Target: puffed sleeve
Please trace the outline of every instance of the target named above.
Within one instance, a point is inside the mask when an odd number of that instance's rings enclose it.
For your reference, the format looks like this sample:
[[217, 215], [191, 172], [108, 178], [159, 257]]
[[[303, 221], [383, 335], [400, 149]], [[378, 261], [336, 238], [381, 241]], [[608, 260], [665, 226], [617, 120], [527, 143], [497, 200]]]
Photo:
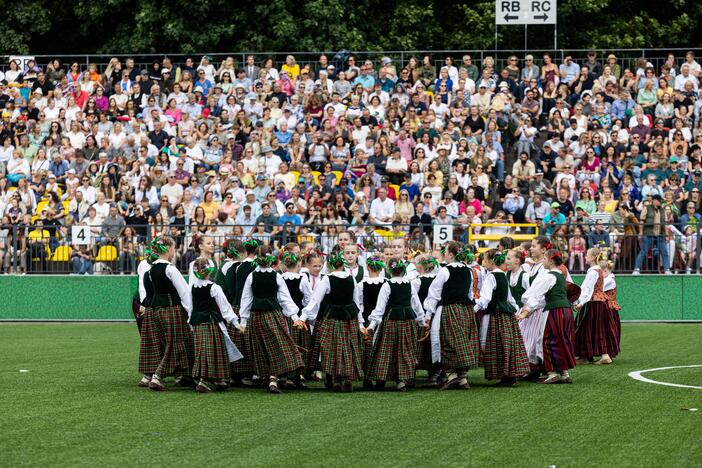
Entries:
[[210, 290], [210, 294], [213, 299], [215, 299], [223, 318], [229, 323], [237, 327], [239, 326], [239, 320], [233, 310], [224, 293], [224, 292], [220, 286], [216, 284], [213, 284]]
[[312, 289], [311, 284], [307, 275], [302, 274], [300, 284], [300, 289], [303, 294], [303, 306], [308, 305], [312, 299], [313, 293]]
[[170, 263], [166, 268], [165, 272], [167, 277], [169, 278], [178, 293], [181, 303], [187, 314], [189, 320], [192, 312], [192, 297], [190, 289], [180, 272]]
[[388, 301], [390, 296], [391, 290], [390, 285], [386, 281], [382, 286], [379, 292], [375, 308], [371, 313], [368, 319], [370, 323], [368, 328], [372, 329], [376, 329], [377, 327], [382, 321]]
[[594, 292], [594, 288], [596, 283], [599, 276], [599, 270], [594, 268], [590, 268], [587, 273], [585, 278], [581, 286], [581, 292], [579, 297], [575, 304], [578, 305], [583, 305], [591, 299]]
[[250, 313], [253, 302], [252, 286], [252, 281], [253, 275], [248, 275], [242, 289], [242, 293], [239, 313], [241, 321], [241, 325], [245, 327], [250, 316]]
[[476, 301], [475, 308], [476, 311], [482, 310], [486, 310], [492, 298], [493, 292], [496, 287], [496, 281], [494, 275], [489, 274], [483, 278], [482, 285], [480, 289], [480, 298]]
[[423, 304], [426, 315], [432, 316], [436, 311], [437, 306], [441, 299], [444, 284], [445, 284], [449, 277], [449, 273], [448, 268], [442, 267], [430, 285], [427, 296]]
[[328, 277], [324, 275], [319, 282], [313, 292], [311, 301], [304, 307], [301, 313], [302, 318], [306, 318], [309, 320], [315, 320], [319, 311], [319, 308], [324, 297], [330, 291], [330, 285]]
[[284, 315], [295, 320], [299, 319], [297, 315], [300, 310], [293, 300], [289, 292], [286, 282], [280, 274], [276, 274], [276, 280], [278, 288], [277, 299], [282, 308]]
[[525, 292], [522, 298], [522, 302], [529, 308], [530, 313], [539, 308], [539, 305], [542, 301], [545, 295], [556, 283], [556, 278], [555, 276], [544, 271], [539, 274], [532, 283], [532, 285]]
[[146, 260], [142, 260], [139, 264], [137, 269], [138, 279], [138, 286], [139, 300], [142, 304], [146, 297], [146, 291], [144, 285], [144, 278], [147, 272], [150, 270], [151, 266]]

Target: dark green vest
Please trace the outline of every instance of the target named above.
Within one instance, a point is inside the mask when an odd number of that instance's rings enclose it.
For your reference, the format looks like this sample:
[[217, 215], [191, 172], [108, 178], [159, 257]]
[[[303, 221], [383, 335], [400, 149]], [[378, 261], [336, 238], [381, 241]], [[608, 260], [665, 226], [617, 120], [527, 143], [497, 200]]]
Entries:
[[390, 290], [390, 295], [386, 307], [385, 315], [388, 320], [414, 320], [416, 317], [411, 305], [411, 285], [409, 282], [403, 283], [397, 283], [389, 282]]
[[249, 260], [245, 260], [236, 267], [234, 287], [234, 295], [233, 297], [234, 301], [231, 305], [240, 306], [241, 304], [241, 298], [243, 287], [249, 274], [250, 274], [255, 270], [256, 266], [254, 262]]
[[265, 272], [257, 271], [253, 271], [251, 284], [253, 299], [252, 311], [256, 311], [260, 312], [265, 311], [280, 310], [281, 307], [277, 299], [278, 286], [277, 285], [277, 273], [274, 271]]
[[237, 289], [236, 286], [236, 271], [239, 265], [239, 262], [234, 262], [223, 276], [224, 278], [222, 287], [226, 297], [230, 304], [236, 304], [235, 299]]
[[468, 305], [470, 301], [470, 293], [472, 282], [472, 277], [470, 267], [457, 267], [448, 265], [447, 268], [449, 272], [449, 279], [445, 282], [441, 296], [440, 305], [461, 304]]
[[292, 299], [298, 307], [302, 310], [303, 306], [304, 293], [300, 289], [301, 277], [296, 278], [285, 278], [285, 281]]
[[517, 304], [521, 304], [521, 300], [523, 295], [526, 290], [522, 284], [523, 279], [524, 271], [520, 271], [519, 276], [518, 274], [517, 282], [515, 286], [511, 286], [511, 281], [512, 273], [510, 270], [507, 274], [508, 281], [510, 285], [510, 291], [514, 299]]
[[418, 291], [418, 295], [421, 303], [423, 304], [427, 297], [430, 286], [433, 281], [436, 277], [429, 277], [421, 276], [420, 279], [420, 287]]
[[153, 288], [153, 299], [151, 305], [153, 307], [167, 307], [175, 305], [182, 305], [176, 288], [166, 274], [166, 267], [170, 264], [166, 263], [154, 263], [147, 274], [148, 275]]
[[368, 319], [370, 315], [375, 308], [377, 303], [377, 299], [381, 288], [384, 282], [377, 283], [361, 283], [361, 287], [363, 288], [363, 316], [365, 324], [368, 324]]
[[193, 307], [191, 317], [189, 323], [194, 326], [205, 323], [213, 322], [217, 323], [223, 321], [221, 313], [215, 299], [211, 297], [211, 289], [214, 284], [209, 284], [202, 287], [191, 287]]
[[493, 292], [491, 300], [487, 307], [486, 312], [490, 314], [494, 314], [498, 312], [509, 314], [514, 314], [517, 310], [508, 302], [509, 284], [506, 275], [502, 273], [489, 273], [496, 279], [496, 287]]
[[358, 312], [358, 308], [354, 301], [354, 296], [355, 282], [353, 277], [349, 276], [345, 278], [341, 278], [334, 275], [329, 275], [330, 288], [330, 292], [325, 295], [326, 313], [327, 318], [338, 320], [352, 320], [357, 318]]
[[136, 300], [144, 307], [151, 307], [152, 303], [153, 303], [154, 291], [153, 285], [148, 271], [142, 276], [142, 284], [146, 293], [143, 301], [140, 300], [139, 289], [138, 286], [135, 295]]
[[359, 265], [357, 269], [357, 272], [354, 278], [355, 278], [356, 283], [360, 283], [364, 278], [364, 272], [363, 268]]
[[556, 283], [545, 295], [546, 304], [544, 310], [549, 310], [558, 308], [571, 307], [571, 304], [568, 299], [567, 295], [566, 280], [560, 272], [551, 271], [548, 273], [554, 275], [556, 279]]

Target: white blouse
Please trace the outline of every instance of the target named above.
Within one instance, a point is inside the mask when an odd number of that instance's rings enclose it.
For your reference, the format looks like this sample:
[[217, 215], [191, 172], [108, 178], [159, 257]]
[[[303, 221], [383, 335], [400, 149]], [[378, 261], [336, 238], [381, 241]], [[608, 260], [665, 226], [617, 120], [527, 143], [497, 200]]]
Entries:
[[[531, 313], [545, 304], [544, 300], [545, 294], [553, 288], [556, 283], [556, 279], [555, 275], [549, 274], [549, 271], [542, 268], [541, 271], [531, 284], [529, 288], [525, 292], [522, 297], [522, 301], [528, 308]], [[557, 268], [550, 270], [550, 271], [562, 274]]]
[[311, 298], [313, 293], [310, 281], [307, 275], [301, 273], [285, 272], [281, 274], [284, 280], [292, 280], [300, 278], [299, 288], [303, 295], [303, 302], [302, 300], [303, 307], [310, 303]]
[[396, 284], [409, 283], [411, 287], [411, 306], [415, 313], [417, 323], [423, 325], [425, 316], [423, 307], [418, 296], [418, 288], [415, 283], [406, 278], [391, 278], [381, 287], [375, 308], [371, 313], [369, 317], [369, 329], [375, 329], [381, 322], [386, 310], [387, 303], [390, 297], [391, 291], [390, 283]]
[[224, 319], [229, 323], [236, 327], [239, 327], [239, 320], [227, 299], [221, 287], [209, 280], [203, 280], [196, 278], [192, 284], [192, 288], [200, 288], [212, 284], [210, 291], [210, 295], [215, 301]]
[[[301, 319], [316, 320], [319, 310], [319, 308], [325, 295], [331, 292], [329, 276], [334, 276], [340, 278], [347, 278], [350, 276], [348, 272], [344, 271], [334, 271], [323, 277], [319, 280], [315, 289], [314, 290], [310, 303], [306, 305], [301, 314]], [[359, 310], [358, 316], [359, 324], [363, 324], [363, 316], [361, 311], [362, 307], [362, 303], [360, 300], [360, 288], [358, 284], [355, 284], [353, 299]]]
[[151, 269], [151, 266], [147, 260], [143, 259], [140, 262], [137, 268], [138, 282], [138, 290], [140, 303], [144, 301], [146, 297], [146, 291], [144, 285], [144, 277], [147, 272]]
[[167, 278], [171, 281], [179, 296], [181, 304], [187, 313], [189, 319], [192, 312], [192, 298], [189, 286], [188, 285], [183, 277], [176, 267], [166, 260], [158, 259], [152, 263], [154, 264], [163, 263], [167, 264], [165, 271]]
[[[427, 297], [423, 304], [425, 312], [430, 317], [435, 314], [439, 302], [440, 302], [444, 285], [451, 275], [447, 267], [449, 266], [463, 268], [469, 268], [466, 264], [458, 262], [453, 262], [439, 270], [435, 278], [430, 285]], [[472, 287], [469, 291], [469, 296], [472, 301], [473, 298]]]
[[[286, 284], [282, 276], [276, 273], [276, 282], [278, 290], [276, 296], [284, 315], [291, 318], [295, 321], [300, 320], [298, 316], [299, 309], [292, 299]], [[252, 283], [253, 275], [249, 275], [246, 280], [242, 292], [240, 309], [241, 325], [246, 326], [251, 312], [251, 308], [253, 304], [253, 300]], [[257, 266], [255, 272], [275, 272], [272, 268], [268, 267], [264, 268]]]
[[581, 286], [581, 292], [579, 297], [575, 304], [581, 306], [587, 302], [591, 299], [594, 292], [595, 285], [599, 277], [600, 267], [596, 265], [589, 268], [586, 274], [586, 276]]
[[[488, 274], [484, 277], [480, 292], [480, 298], [476, 301], [475, 310], [477, 311], [482, 310], [486, 310], [492, 298], [493, 292], [497, 286], [495, 275], [499, 274], [503, 275], [506, 274], [498, 268], [491, 271], [492, 274]], [[508, 302], [518, 310], [519, 308], [508, 287], [508, 294], [507, 298]]]

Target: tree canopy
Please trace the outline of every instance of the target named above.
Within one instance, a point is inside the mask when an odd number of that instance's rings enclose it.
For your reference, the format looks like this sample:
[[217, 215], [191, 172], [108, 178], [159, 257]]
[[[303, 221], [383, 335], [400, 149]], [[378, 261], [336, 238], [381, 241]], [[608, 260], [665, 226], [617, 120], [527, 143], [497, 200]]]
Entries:
[[[352, 2], [337, 0], [269, 0], [265, 2], [246, 0], [234, 2], [226, 0], [106, 0], [99, 2], [84, 0], [27, 0], [12, 5], [0, 19], [0, 53], [66, 54], [105, 53], [173, 53], [249, 51], [381, 50], [494, 49], [494, 1], [447, 2], [434, 0], [360, 0]], [[685, 47], [702, 42], [702, 2], [690, 0], [663, 2], [624, 0], [560, 0], [558, 12], [558, 48], [622, 48]], [[523, 48], [524, 32], [521, 26], [499, 27], [499, 49]], [[553, 48], [553, 26], [529, 27], [529, 49]]]

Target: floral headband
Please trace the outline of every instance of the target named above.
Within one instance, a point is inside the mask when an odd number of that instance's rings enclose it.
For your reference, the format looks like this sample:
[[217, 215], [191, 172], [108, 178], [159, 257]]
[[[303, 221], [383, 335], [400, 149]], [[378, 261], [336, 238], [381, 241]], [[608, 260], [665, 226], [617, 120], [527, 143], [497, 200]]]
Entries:
[[276, 257], [272, 255], [268, 254], [264, 255], [259, 255], [254, 259], [255, 263], [262, 267], [270, 267], [276, 261]]
[[168, 247], [163, 241], [163, 240], [162, 236], [155, 236], [151, 242], [151, 250], [152, 250], [158, 254], [163, 254], [167, 252], [168, 251]]
[[419, 264], [424, 268], [428, 270], [431, 270], [440, 266], [440, 265], [436, 258], [432, 257], [428, 257], [419, 261]]
[[234, 244], [234, 242], [227, 241], [224, 246], [224, 249], [227, 257], [233, 259], [242, 257], [241, 256], [241, 254]]
[[196, 278], [201, 279], [199, 280], [204, 280], [213, 275], [217, 270], [214, 266], [208, 266], [203, 269], [204, 268], [195, 268], [193, 272]]
[[337, 269], [340, 264], [346, 267], [350, 266], [349, 265], [342, 253], [338, 252], [330, 254], [327, 261], [330, 266]]
[[386, 268], [385, 264], [381, 259], [377, 257], [374, 257], [366, 261], [366, 265], [370, 270], [375, 271], [380, 271]]

